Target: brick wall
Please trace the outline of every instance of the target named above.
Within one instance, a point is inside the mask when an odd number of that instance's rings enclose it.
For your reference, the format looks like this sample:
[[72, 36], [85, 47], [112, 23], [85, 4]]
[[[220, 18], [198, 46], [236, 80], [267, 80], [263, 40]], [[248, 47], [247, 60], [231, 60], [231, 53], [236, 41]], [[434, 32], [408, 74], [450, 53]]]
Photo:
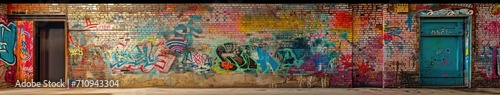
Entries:
[[[161, 82], [163, 86], [182, 87], [196, 87], [263, 86], [280, 83], [291, 82], [279, 86], [297, 87], [328, 86], [329, 81], [336, 80], [334, 84], [340, 86], [349, 86], [349, 70], [337, 70], [338, 65], [329, 63], [340, 63], [342, 54], [350, 54], [350, 38], [352, 17], [349, 5], [345, 4], [338, 4], [334, 5], [326, 4], [291, 5], [247, 4], [200, 4], [178, 5], [158, 5], [154, 4], [134, 5], [106, 5], [100, 4], [85, 7], [97, 7], [97, 10], [84, 9], [77, 5], [68, 5], [68, 16], [71, 28], [71, 46], [72, 56], [70, 60], [87, 60], [81, 61], [72, 61], [69, 70], [74, 73], [69, 75], [73, 79], [123, 79], [123, 81], [132, 81], [140, 83]], [[155, 79], [138, 79], [136, 74], [143, 73], [150, 77], [169, 78], [178, 82]], [[120, 63], [121, 59], [115, 59], [122, 56], [126, 58], [145, 57], [152, 57], [154, 58], [128, 59], [125, 63]], [[118, 75], [120, 69], [129, 69], [135, 74], [123, 75]], [[94, 38], [98, 43], [88, 43], [93, 41], [78, 43], [79, 39]], [[345, 77], [331, 78], [317, 76], [331, 75], [337, 73]], [[185, 79], [193, 73], [200, 78], [190, 80]], [[135, 48], [150, 47], [152, 51], [144, 51]], [[128, 86], [152, 86], [148, 84], [131, 84]], [[232, 57], [225, 57], [229, 53], [237, 54]], [[247, 76], [249, 77], [235, 77], [235, 75]], [[175, 75], [185, 77], [169, 77]], [[114, 39], [123, 39], [116, 41], [110, 41]], [[88, 60], [93, 58], [102, 60]]]
[[0, 14], [3, 14], [7, 13], [7, 4], [0, 4]]
[[383, 13], [384, 34], [382, 34], [383, 38], [384, 46], [384, 60], [385, 64], [381, 64], [386, 67], [385, 71], [388, 73], [396, 73], [398, 74], [397, 78], [387, 78], [399, 84], [396, 85], [403, 86], [418, 86], [418, 74], [417, 70], [418, 64], [418, 50], [419, 44], [418, 42], [419, 32], [416, 32], [418, 27], [417, 17], [412, 13], [410, 13], [409, 4], [397, 4], [389, 5], [384, 5], [385, 9]]
[[[166, 87], [379, 87], [383, 86], [390, 87], [398, 86], [407, 87], [413, 87], [418, 86], [418, 63], [419, 43], [418, 20], [417, 15], [423, 10], [433, 10], [430, 4], [392, 5], [386, 4], [112, 4], [9, 4], [7, 13], [48, 14], [62, 13], [67, 15], [70, 29], [69, 34], [69, 50], [68, 77], [73, 80], [80, 79], [99, 79], [120, 80], [120, 87], [149, 87], [153, 86]], [[494, 5], [483, 4], [478, 6], [475, 16], [474, 57], [474, 66], [475, 70], [473, 81], [474, 87], [496, 87], [488, 84], [496, 80], [492, 72], [492, 62], [480, 56], [491, 55], [493, 51], [484, 51], [482, 47], [495, 47], [484, 43], [496, 40], [487, 38], [498, 38], [490, 33], [495, 26], [496, 16], [490, 17]], [[457, 6], [471, 8], [473, 4], [447, 4]]]
[[472, 83], [474, 87], [500, 87], [500, 85], [498, 85], [500, 78], [499, 66], [497, 62], [493, 62], [498, 60], [499, 56], [498, 55], [498, 47], [500, 39], [499, 30], [500, 25], [499, 23], [500, 19], [498, 14], [496, 13], [499, 7], [498, 4], [477, 4], [477, 13], [475, 16], [475, 23], [474, 28], [475, 34], [474, 39], [474, 49], [473, 58], [475, 59], [473, 65], [474, 69]]
[[66, 13], [66, 4], [7, 4], [7, 13], [12, 14], [61, 14]]

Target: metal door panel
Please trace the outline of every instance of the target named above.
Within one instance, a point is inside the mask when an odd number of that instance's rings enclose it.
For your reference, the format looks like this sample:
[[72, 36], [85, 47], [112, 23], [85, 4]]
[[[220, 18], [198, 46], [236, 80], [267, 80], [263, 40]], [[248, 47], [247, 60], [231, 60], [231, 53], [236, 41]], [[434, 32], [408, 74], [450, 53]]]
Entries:
[[424, 86], [454, 86], [463, 85], [464, 81], [464, 63], [463, 59], [464, 57], [463, 38], [464, 34], [464, 30], [463, 23], [464, 19], [455, 18], [447, 19], [422, 19], [421, 24], [420, 55], [420, 65], [419, 69], [420, 73], [420, 84]]

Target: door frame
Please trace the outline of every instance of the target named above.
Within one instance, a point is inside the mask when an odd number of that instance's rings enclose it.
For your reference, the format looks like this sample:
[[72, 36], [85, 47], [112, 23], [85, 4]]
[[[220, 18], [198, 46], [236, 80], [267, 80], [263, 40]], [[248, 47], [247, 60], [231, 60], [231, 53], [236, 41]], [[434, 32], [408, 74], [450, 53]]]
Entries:
[[[65, 38], [64, 46], [65, 50], [64, 57], [64, 80], [67, 86], [69, 84], [67, 74], [68, 76], [68, 55], [67, 57], [69, 50], [67, 49], [69, 45], [68, 44], [68, 21], [67, 16], [64, 14], [46, 14], [40, 15], [22, 14], [6, 14], [7, 17], [9, 21], [31, 21], [38, 22], [36, 21], [43, 22], [64, 22], [64, 32]], [[34, 34], [38, 34], [38, 32], [36, 28], [34, 28]], [[34, 57], [34, 62], [37, 62], [37, 57]], [[36, 50], [35, 55], [39, 53], [39, 51], [37, 51]], [[39, 68], [35, 66], [34, 68]], [[38, 39], [33, 39], [36, 40]]]
[[[467, 15], [447, 16], [433, 16], [417, 15], [417, 20], [419, 24], [419, 25], [416, 31], [419, 33], [417, 33], [418, 37], [418, 51], [419, 49], [420, 50], [421, 46], [420, 44], [421, 40], [420, 28], [421, 22], [420, 22], [423, 17], [423, 19], [428, 18], [463, 18], [464, 20], [464, 33], [463, 40], [464, 42], [462, 48], [464, 52], [463, 54], [464, 63], [463, 61], [464, 69], [463, 74], [465, 75], [464, 78], [464, 85], [460, 86], [461, 87], [466, 87], [471, 88], [472, 72], [472, 68], [473, 70], [471, 63], [472, 65], [472, 38], [473, 33], [472, 30], [472, 17], [471, 15]], [[417, 65], [416, 72], [420, 73], [419, 66], [421, 65]], [[418, 57], [419, 56], [421, 55], [420, 51], [419, 50]], [[419, 57], [418, 61], [419, 64], [421, 59]], [[419, 75], [419, 82], [421, 78], [420, 74]], [[420, 84], [420, 82], [418, 86], [422, 87]], [[431, 87], [435, 87], [437, 86], [433, 86]]]

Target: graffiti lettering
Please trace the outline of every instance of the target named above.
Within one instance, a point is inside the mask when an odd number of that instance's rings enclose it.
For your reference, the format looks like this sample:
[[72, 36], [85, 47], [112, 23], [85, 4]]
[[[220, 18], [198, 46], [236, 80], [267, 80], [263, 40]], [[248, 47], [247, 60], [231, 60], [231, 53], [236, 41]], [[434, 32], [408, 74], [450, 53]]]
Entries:
[[78, 56], [82, 56], [83, 54], [83, 52], [79, 49], [70, 49], [69, 52], [70, 50], [70, 55], [71, 55], [74, 56], [72, 55]]
[[[111, 18], [93, 19], [69, 16], [71, 25], [79, 23], [76, 19], [80, 19], [85, 22], [79, 27], [72, 27], [68, 40], [70, 57], [69, 78], [94, 78], [131, 80], [128, 86], [184, 86], [178, 83], [199, 83], [197, 82], [188, 82], [192, 79], [179, 79], [182, 75], [190, 76], [184, 78], [191, 78], [192, 74], [199, 74], [206, 78], [221, 77], [216, 74], [244, 74], [253, 73], [259, 83], [264, 85], [271, 84], [276, 85], [281, 82], [300, 80], [302, 82], [307, 82], [307, 87], [312, 87], [321, 76], [322, 87], [326, 86], [326, 81], [329, 77], [331, 85], [344, 85], [355, 84], [351, 80], [356, 76], [356, 82], [364, 82], [368, 83], [383, 82], [382, 73], [389, 74], [385, 71], [373, 69], [376, 64], [383, 64], [385, 59], [378, 56], [386, 53], [382, 49], [397, 46], [401, 51], [402, 47], [414, 43], [406, 43], [402, 37], [411, 36], [410, 32], [404, 35], [402, 31], [412, 31], [413, 16], [404, 14], [398, 17], [399, 26], [393, 27], [386, 27], [386, 32], [382, 35], [383, 24], [372, 21], [378, 19], [379, 14], [364, 14], [360, 16], [359, 13], [338, 8], [350, 7], [350, 5], [339, 4], [333, 5], [321, 5], [309, 4], [296, 6], [322, 9], [321, 7], [329, 9], [318, 13], [287, 11], [297, 5], [286, 5], [272, 6], [273, 16], [259, 16], [246, 13], [237, 8], [225, 10], [223, 15], [204, 15], [198, 13], [203, 12], [220, 12], [221, 6], [216, 6], [208, 11], [200, 11], [199, 7], [188, 7], [199, 5], [193, 4], [185, 6], [179, 6], [172, 4], [165, 9], [172, 11], [158, 17], [149, 15], [137, 15], [133, 12], [113, 13]], [[264, 77], [272, 74], [283, 75], [282, 79], [272, 79], [280, 82], [269, 83]], [[95, 30], [125, 29], [130, 31], [89, 31], [81, 32], [80, 28]], [[218, 82], [204, 82], [203, 86], [221, 86], [213, 83], [226, 82], [215, 80]], [[156, 81], [159, 80], [183, 80], [178, 82]], [[407, 54], [394, 54], [403, 56], [397, 59], [406, 59]], [[235, 82], [231, 80], [236, 78], [222, 78], [231, 83]], [[389, 79], [396, 75], [388, 75], [383, 77]], [[176, 11], [184, 11], [180, 14], [172, 14]], [[261, 8], [252, 10], [261, 11], [266, 10]], [[22, 45], [28, 41], [19, 40]], [[5, 41], [7, 48], [11, 45]], [[130, 20], [135, 22], [121, 22]], [[21, 68], [25, 70], [30, 70], [30, 68]], [[353, 19], [354, 16], [362, 19]], [[386, 45], [381, 41], [386, 40]], [[225, 16], [219, 20], [220, 16]], [[357, 28], [352, 26], [362, 26]], [[354, 58], [357, 62], [353, 62]], [[117, 9], [123, 11], [127, 10]]]
[[442, 35], [451, 34], [453, 33], [447, 30], [448, 29], [445, 29], [441, 30], [431, 30], [431, 35]]
[[21, 76], [28, 79], [30, 79], [34, 76], [33, 73], [33, 67], [31, 66], [29, 67], [23, 67], [22, 70], [24, 72], [19, 72], [23, 75]]
[[260, 64], [260, 66], [261, 68], [264, 73], [274, 72], [278, 69], [279, 65], [269, 54], [269, 53], [265, 51], [261, 48], [257, 48], [257, 51], [259, 56], [259, 60], [256, 61]]
[[18, 33], [20, 34], [18, 40], [16, 50], [17, 60], [19, 60], [17, 65], [19, 65], [17, 70], [19, 78], [19, 79], [23, 79], [30, 80], [34, 77], [33, 74], [33, 69], [32, 69], [34, 65], [33, 59], [31, 58], [34, 53], [33, 47], [34, 47], [33, 39], [32, 34], [33, 36], [33, 28], [34, 26], [32, 21], [16, 21], [16, 23], [18, 27]]
[[199, 53], [200, 52], [197, 52], [193, 54], [193, 59], [194, 57], [195, 64], [203, 64], [208, 62], [209, 60], [207, 55]]
[[97, 26], [97, 29], [100, 30], [112, 30], [113, 26], [105, 24], [101, 24]]
[[14, 65], [16, 61], [16, 56], [15, 58], [14, 51], [15, 45], [17, 41], [17, 26], [13, 23], [12, 22], [7, 26], [0, 24], [1, 33], [2, 33], [0, 41], [0, 58], [9, 65]]

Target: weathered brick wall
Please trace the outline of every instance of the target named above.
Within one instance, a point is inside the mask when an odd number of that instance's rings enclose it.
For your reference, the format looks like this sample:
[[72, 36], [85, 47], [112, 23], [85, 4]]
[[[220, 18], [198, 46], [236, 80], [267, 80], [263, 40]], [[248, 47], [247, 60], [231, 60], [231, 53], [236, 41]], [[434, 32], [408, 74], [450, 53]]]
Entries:
[[[0, 18], [4, 18], [1, 16], [6, 16], [3, 14], [6, 14], [7, 9], [6, 5], [7, 6], [6, 4], [0, 4]], [[9, 87], [10, 85], [11, 84], [7, 83], [5, 79], [0, 79], [0, 88], [5, 87]], [[7, 69], [6, 68], [2, 68], [1, 67], [0, 72], [5, 73], [3, 72], [7, 72]], [[0, 78], [5, 78], [5, 74], [2, 74]], [[6, 22], [5, 20], [1, 20], [2, 22]], [[2, 24], [6, 25], [6, 23], [2, 23]], [[6, 63], [1, 63], [4, 64]]]
[[7, 13], [12, 14], [62, 14], [66, 13], [66, 4], [7, 4]]
[[0, 14], [6, 14], [7, 12], [7, 4], [0, 4]]
[[[290, 87], [334, 86], [347, 87], [351, 85], [350, 72], [350, 58], [339, 57], [351, 55], [351, 48], [352, 18], [350, 6], [346, 4], [307, 4], [303, 5], [275, 4], [180, 4], [166, 5], [162, 4], [126, 5], [112, 5], [98, 4], [98, 5], [85, 6], [97, 9], [85, 9], [79, 5], [68, 5], [68, 16], [70, 20], [71, 34], [70, 44], [71, 62], [69, 67], [71, 79], [120, 79], [124, 86], [142, 87], [155, 85], [165, 87], [251, 87], [268, 86], [272, 84], [281, 84], [275, 86]], [[119, 75], [121, 69], [130, 69], [134, 74]], [[148, 74], [140, 76], [136, 74]], [[85, 43], [80, 41], [86, 39]]]
[[[68, 77], [73, 80], [78, 79], [99, 79], [120, 80], [120, 87], [277, 87], [377, 87], [383, 86], [390, 87], [398, 86], [409, 87], [418, 86], [418, 63], [419, 43], [418, 20], [416, 15], [425, 10], [434, 10], [438, 4], [413, 4], [409, 5], [369, 4], [111, 4], [9, 4], [7, 13], [47, 14], [62, 13], [67, 15], [69, 22], [69, 50]], [[491, 34], [495, 34], [495, 22], [498, 17], [492, 16], [491, 11], [495, 5], [482, 4], [475, 15], [474, 66], [475, 70], [473, 84], [477, 87], [494, 87], [491, 83], [497, 81], [493, 72], [492, 59], [481, 57], [493, 54], [493, 50], [487, 51], [480, 47], [492, 48], [496, 45], [485, 44], [484, 42], [498, 43], [493, 40], [499, 37]], [[473, 4], [447, 4], [471, 8]]]
[[499, 48], [498, 47], [500, 43], [500, 23], [499, 12], [498, 12], [500, 8], [499, 4], [477, 4], [477, 13], [475, 16], [475, 21], [474, 30], [475, 34], [474, 38], [474, 49], [473, 58], [475, 59], [473, 65], [474, 68], [472, 81], [473, 87], [500, 87], [499, 82], [500, 84], [500, 66], [497, 61], [500, 57], [498, 52]]
[[392, 5], [386, 4], [384, 10], [383, 14], [384, 32], [383, 36], [384, 48], [384, 60], [385, 64], [383, 64], [386, 68], [386, 73], [396, 73], [398, 74], [397, 78], [387, 78], [393, 81], [398, 84], [392, 86], [402, 86], [406, 87], [411, 86], [418, 86], [418, 74], [417, 70], [419, 44], [418, 43], [419, 32], [416, 32], [419, 24], [418, 24], [416, 15], [410, 11], [410, 4], [394, 4]]
[[358, 4], [353, 6], [354, 22], [353, 27], [355, 34], [353, 34], [355, 40], [351, 42], [354, 46], [353, 49], [354, 55], [352, 59], [355, 68], [353, 76], [354, 77], [353, 84], [354, 87], [361, 87], [372, 86], [381, 87], [384, 85], [394, 85], [395, 83], [393, 79], [397, 78], [394, 72], [385, 72], [384, 57], [384, 43], [383, 36], [384, 32], [383, 25], [384, 19], [383, 13], [385, 8], [383, 4]]

